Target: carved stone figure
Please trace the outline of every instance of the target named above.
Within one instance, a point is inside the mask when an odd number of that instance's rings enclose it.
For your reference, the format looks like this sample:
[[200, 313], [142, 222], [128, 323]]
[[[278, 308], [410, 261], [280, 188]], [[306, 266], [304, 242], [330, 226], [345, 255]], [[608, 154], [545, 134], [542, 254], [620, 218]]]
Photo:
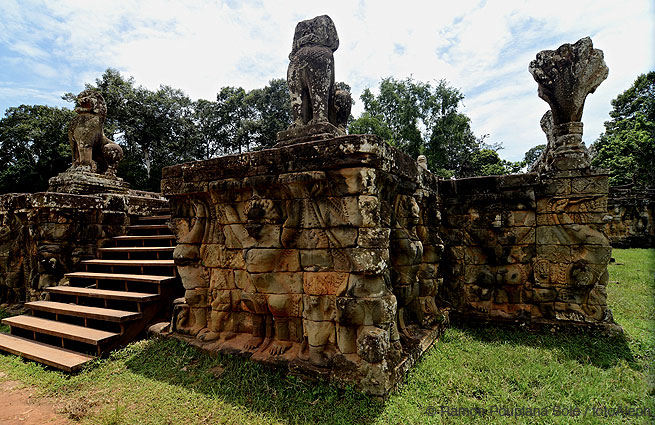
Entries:
[[289, 130], [278, 133], [278, 141], [320, 134], [332, 136], [344, 135], [351, 107], [351, 96], [347, 91], [335, 88], [334, 58], [332, 53], [339, 47], [339, 39], [332, 19], [325, 14], [312, 19], [299, 22], [296, 27], [287, 75], [291, 99], [293, 122]]
[[588, 167], [590, 163], [590, 157], [582, 141], [582, 125], [581, 120], [585, 101], [588, 94], [593, 93], [600, 84], [607, 78], [608, 70], [603, 58], [603, 51], [594, 48], [590, 38], [586, 37], [572, 45], [567, 43], [554, 50], [545, 50], [537, 54], [537, 58], [530, 63], [529, 70], [539, 86], [538, 95], [550, 105], [552, 113], [552, 143], [546, 148], [552, 152], [544, 156], [543, 169], [547, 171], [552, 169], [559, 170], [577, 169]]
[[123, 158], [122, 148], [104, 135], [103, 128], [106, 118], [107, 111], [105, 101], [101, 94], [93, 90], [84, 90], [77, 97], [77, 105], [75, 109], [78, 115], [72, 120], [69, 130], [69, 140], [71, 147], [73, 159], [72, 168], [95, 173], [104, 174], [111, 177], [115, 177], [118, 164]]

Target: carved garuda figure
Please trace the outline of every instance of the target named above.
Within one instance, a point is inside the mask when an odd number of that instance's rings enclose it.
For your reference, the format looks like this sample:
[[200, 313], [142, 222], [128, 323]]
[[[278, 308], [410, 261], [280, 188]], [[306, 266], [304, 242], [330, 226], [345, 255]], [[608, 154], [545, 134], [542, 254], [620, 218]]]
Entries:
[[345, 134], [345, 129], [351, 106], [351, 98], [348, 92], [335, 87], [334, 59], [333, 52], [339, 47], [339, 40], [334, 23], [329, 16], [323, 15], [312, 19], [299, 22], [296, 27], [287, 75], [291, 99], [293, 122], [289, 130], [278, 135], [279, 140], [324, 133], [336, 136]]
[[111, 177], [115, 177], [117, 167], [123, 156], [122, 148], [104, 135], [103, 128], [106, 118], [107, 109], [104, 99], [101, 94], [93, 90], [84, 90], [77, 97], [77, 105], [75, 109], [76, 115], [71, 122], [68, 134], [72, 152], [73, 162], [71, 169], [101, 174]]

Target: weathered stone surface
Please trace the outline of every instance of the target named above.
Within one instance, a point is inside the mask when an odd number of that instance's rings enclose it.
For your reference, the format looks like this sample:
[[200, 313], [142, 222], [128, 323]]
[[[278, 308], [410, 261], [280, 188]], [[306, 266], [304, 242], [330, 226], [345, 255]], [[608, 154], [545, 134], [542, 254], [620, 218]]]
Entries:
[[129, 185], [115, 175], [118, 165], [123, 157], [123, 152], [121, 147], [106, 137], [103, 129], [107, 111], [105, 100], [99, 92], [92, 90], [85, 90], [77, 96], [75, 112], [77, 112], [70, 125], [68, 134], [72, 153], [72, 165], [69, 169], [57, 176], [50, 179], [50, 192], [57, 192], [82, 194], [105, 193], [124, 193], [128, 191]]
[[628, 186], [623, 187], [610, 187], [607, 213], [603, 218], [605, 223], [604, 230], [614, 247], [623, 248], [648, 248], [655, 247], [655, 189], [651, 188], [644, 189]]
[[40, 299], [45, 287], [65, 283], [64, 274], [76, 270], [81, 260], [95, 258], [96, 250], [107, 242], [111, 237], [123, 234], [132, 217], [150, 215], [152, 211], [167, 206], [167, 201], [151, 196], [138, 196], [107, 193], [95, 195], [82, 195], [46, 192], [42, 193], [0, 195], [0, 303], [19, 303]]
[[320, 138], [330, 138], [345, 135], [345, 130], [351, 107], [351, 97], [347, 91], [335, 88], [335, 76], [333, 52], [339, 47], [339, 39], [332, 19], [325, 14], [312, 19], [299, 22], [296, 27], [287, 75], [288, 84], [291, 95], [291, 102], [293, 123], [289, 129], [278, 134], [279, 146]]
[[564, 44], [554, 51], [546, 50], [538, 53], [536, 59], [530, 63], [529, 70], [539, 86], [539, 96], [551, 106], [551, 113], [543, 116], [542, 127], [547, 134], [548, 144], [536, 167], [537, 170], [545, 171], [554, 170], [573, 170], [587, 168], [590, 164], [590, 158], [582, 140], [582, 125], [581, 121], [585, 100], [588, 94], [593, 92], [607, 78], [608, 70], [603, 58], [603, 51], [594, 48], [591, 39], [586, 37], [573, 44]]

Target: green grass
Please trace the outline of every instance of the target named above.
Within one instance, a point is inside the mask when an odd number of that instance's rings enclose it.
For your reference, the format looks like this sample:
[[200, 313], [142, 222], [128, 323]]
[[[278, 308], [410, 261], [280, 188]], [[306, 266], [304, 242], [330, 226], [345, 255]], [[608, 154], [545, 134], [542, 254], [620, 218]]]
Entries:
[[[10, 316], [10, 314], [4, 310], [5, 309], [0, 308], [0, 320]], [[0, 324], [0, 332], [5, 332], [5, 333], [9, 332], [10, 328], [6, 325]]]
[[[342, 391], [321, 383], [310, 383], [238, 358], [220, 355], [212, 357], [176, 341], [154, 339], [137, 342], [103, 360], [96, 361], [80, 373], [70, 376], [12, 356], [0, 356], [0, 371], [6, 374], [3, 379], [16, 379], [40, 389], [41, 393], [59, 400], [60, 410], [71, 418], [90, 424], [171, 424], [184, 423], [269, 424], [273, 423], [308, 424], [376, 424], [563, 423], [652, 423], [653, 419], [622, 416], [607, 418], [593, 416], [593, 407], [648, 407], [655, 414], [655, 273], [655, 249], [645, 250], [613, 250], [618, 264], [610, 266], [609, 302], [616, 321], [625, 329], [625, 336], [610, 338], [585, 334], [551, 334], [492, 328], [451, 328], [411, 372], [406, 383], [383, 404], [353, 391]], [[496, 414], [486, 417], [441, 415], [441, 406], [452, 408], [548, 408], [548, 417], [509, 417]], [[553, 416], [553, 407], [580, 408], [580, 417]]]

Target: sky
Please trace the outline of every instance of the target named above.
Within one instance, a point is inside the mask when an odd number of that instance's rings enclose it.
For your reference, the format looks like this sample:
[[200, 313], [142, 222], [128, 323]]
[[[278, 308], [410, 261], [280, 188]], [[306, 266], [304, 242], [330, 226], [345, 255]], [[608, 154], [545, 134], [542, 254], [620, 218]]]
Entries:
[[655, 0], [495, 0], [419, 1], [405, 0], [333, 1], [285, 0], [164, 1], [158, 0], [66, 1], [0, 0], [0, 117], [8, 107], [31, 103], [72, 107], [60, 98], [64, 92], [78, 93], [111, 66], [151, 90], [163, 84], [184, 90], [192, 99], [214, 99], [222, 86], [238, 86], [248, 90], [265, 86], [272, 79], [285, 77], [296, 22], [326, 14], [334, 20], [341, 43], [335, 54], [336, 80], [350, 84], [356, 101], [352, 113], [357, 118], [364, 108], [358, 97], [367, 86], [375, 92], [381, 79], [390, 76], [434, 83], [444, 79], [465, 94], [462, 111], [469, 116], [476, 136], [488, 135], [486, 143], [502, 143], [501, 158], [520, 161], [527, 150], [546, 141], [538, 122], [549, 106], [537, 96], [537, 86], [527, 68], [540, 50], [551, 50], [589, 35], [595, 47], [602, 50], [610, 71], [608, 79], [587, 99], [584, 115], [584, 140], [589, 146], [603, 130], [603, 122], [608, 120], [612, 99], [631, 86], [638, 75], [655, 69]]

